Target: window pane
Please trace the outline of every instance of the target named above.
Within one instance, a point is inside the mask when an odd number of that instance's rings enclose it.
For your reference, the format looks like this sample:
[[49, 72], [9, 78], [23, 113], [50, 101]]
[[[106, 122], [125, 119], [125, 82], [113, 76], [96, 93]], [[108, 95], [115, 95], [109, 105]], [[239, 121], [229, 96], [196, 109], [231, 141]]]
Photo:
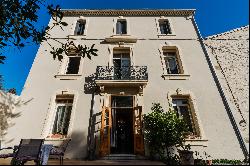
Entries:
[[170, 53], [166, 52], [168, 53], [164, 53], [165, 57], [165, 63], [168, 75], [169, 74], [180, 74], [179, 69], [178, 60], [177, 62], [176, 54], [171, 52]]
[[133, 97], [131, 96], [112, 96], [112, 107], [133, 107]]
[[173, 99], [172, 101], [174, 106], [174, 110], [178, 112], [177, 113], [178, 115], [183, 117], [183, 119], [186, 123], [188, 127], [188, 130], [193, 133], [194, 133], [194, 131], [192, 125], [192, 117], [190, 115], [190, 111], [192, 110], [189, 110], [188, 101], [187, 99]]
[[131, 71], [130, 73], [130, 67], [131, 63], [129, 53], [121, 53], [119, 54], [114, 54], [113, 56], [114, 60], [113, 58], [114, 70], [114, 79], [129, 79], [131, 74], [130, 75]]
[[126, 20], [118, 20], [116, 24], [116, 34], [127, 34], [127, 24]]
[[122, 21], [121, 24], [122, 22], [122, 34], [127, 34], [127, 25], [126, 21]]
[[177, 106], [173, 106], [173, 107], [177, 114], [177, 117], [179, 117], [178, 108]]
[[171, 31], [169, 21], [165, 21], [166, 29], [166, 34], [171, 34]]
[[56, 115], [53, 128], [52, 133], [53, 134], [62, 134], [61, 128], [60, 125], [61, 127], [61, 122], [60, 122], [62, 115], [62, 111], [63, 113], [66, 107], [64, 106], [58, 106], [57, 109]]
[[53, 134], [58, 134], [67, 135], [69, 124], [71, 114], [72, 106], [58, 106], [57, 109], [56, 115], [53, 128], [52, 133]]
[[72, 106], [68, 106], [66, 110], [65, 111], [63, 120], [62, 125], [62, 130], [64, 135], [66, 135], [68, 132], [68, 130], [70, 119], [71, 114]]
[[191, 118], [189, 114], [188, 106], [180, 106], [179, 109], [180, 107], [180, 112], [184, 120], [188, 126], [188, 130], [193, 133], [192, 122]]
[[67, 70], [66, 74], [78, 74], [79, 68], [81, 57], [69, 57], [69, 61]]
[[162, 21], [159, 21], [160, 30], [161, 34], [171, 34], [171, 31], [169, 22], [166, 20], [165, 21], [161, 20]]
[[117, 20], [116, 27], [116, 34], [121, 34], [121, 23], [118, 21]]
[[83, 21], [78, 21], [76, 25], [76, 35], [83, 35], [85, 30], [85, 22]]
[[171, 74], [178, 74], [178, 69], [177, 65], [176, 60], [175, 58], [168, 58], [169, 69], [171, 72]]
[[160, 25], [160, 30], [161, 34], [166, 34], [166, 28], [165, 24], [161, 22]]

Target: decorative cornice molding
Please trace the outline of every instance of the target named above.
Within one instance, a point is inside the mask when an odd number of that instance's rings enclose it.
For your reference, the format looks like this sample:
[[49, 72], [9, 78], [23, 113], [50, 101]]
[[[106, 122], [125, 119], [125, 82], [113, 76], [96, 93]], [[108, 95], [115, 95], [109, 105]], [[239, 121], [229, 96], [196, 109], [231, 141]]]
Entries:
[[105, 10], [94, 10], [76, 9], [65, 9], [61, 11], [64, 13], [64, 16], [190, 16], [194, 15], [195, 11], [195, 9], [171, 9], [165, 10], [167, 9], [147, 10]]

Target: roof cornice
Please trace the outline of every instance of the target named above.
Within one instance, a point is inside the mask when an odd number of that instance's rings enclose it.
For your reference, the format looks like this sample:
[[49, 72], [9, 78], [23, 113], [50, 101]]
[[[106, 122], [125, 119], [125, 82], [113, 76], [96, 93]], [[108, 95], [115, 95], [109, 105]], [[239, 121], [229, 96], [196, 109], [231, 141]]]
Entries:
[[213, 35], [206, 37], [205, 40], [213, 39], [217, 39], [217, 37], [219, 37], [233, 33], [239, 31], [245, 30], [249, 30], [249, 25], [245, 25], [247, 26], [244, 26], [230, 30], [225, 32]]
[[112, 10], [114, 9], [106, 10], [108, 9], [102, 10], [95, 10], [77, 9], [65, 9], [61, 11], [64, 13], [64, 16], [189, 16], [194, 15], [195, 11], [194, 9], [168, 9], [146, 10]]

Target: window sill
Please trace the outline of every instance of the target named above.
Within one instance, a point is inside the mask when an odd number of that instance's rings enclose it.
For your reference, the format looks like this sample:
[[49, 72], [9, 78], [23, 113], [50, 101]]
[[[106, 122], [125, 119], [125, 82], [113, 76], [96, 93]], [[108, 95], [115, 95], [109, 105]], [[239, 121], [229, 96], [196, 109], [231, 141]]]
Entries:
[[175, 34], [160, 34], [156, 35], [160, 38], [162, 37], [175, 36], [177, 35]]
[[67, 139], [67, 135], [55, 134], [51, 134], [49, 135], [44, 139], [49, 141], [50, 140], [63, 140]]
[[190, 75], [188, 74], [165, 74], [161, 76], [166, 80], [185, 80], [189, 79]]
[[121, 36], [128, 36], [128, 37], [132, 35], [129, 34], [114, 34], [110, 37]]
[[207, 147], [208, 145], [208, 139], [200, 138], [201, 137], [197, 137], [195, 138], [189, 138], [185, 139], [185, 145], [191, 144], [189, 145], [193, 146], [200, 146]]
[[128, 34], [116, 34], [111, 36], [106, 38], [105, 37], [105, 41], [109, 43], [118, 42], [132, 43], [136, 43], [137, 42], [137, 38], [132, 36]]
[[60, 75], [55, 75], [54, 77], [61, 80], [76, 80], [80, 78], [81, 78], [82, 75], [80, 74], [62, 74]]
[[68, 35], [69, 38], [78, 39], [86, 39], [86, 35]]

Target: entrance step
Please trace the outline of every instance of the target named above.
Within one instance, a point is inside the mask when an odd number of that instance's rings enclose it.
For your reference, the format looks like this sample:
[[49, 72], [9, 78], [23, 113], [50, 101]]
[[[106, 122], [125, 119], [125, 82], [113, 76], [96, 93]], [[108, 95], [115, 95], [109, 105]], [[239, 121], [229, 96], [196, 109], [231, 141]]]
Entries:
[[147, 159], [143, 156], [140, 156], [132, 154], [112, 154], [105, 156], [100, 159], [107, 160], [143, 160]]

